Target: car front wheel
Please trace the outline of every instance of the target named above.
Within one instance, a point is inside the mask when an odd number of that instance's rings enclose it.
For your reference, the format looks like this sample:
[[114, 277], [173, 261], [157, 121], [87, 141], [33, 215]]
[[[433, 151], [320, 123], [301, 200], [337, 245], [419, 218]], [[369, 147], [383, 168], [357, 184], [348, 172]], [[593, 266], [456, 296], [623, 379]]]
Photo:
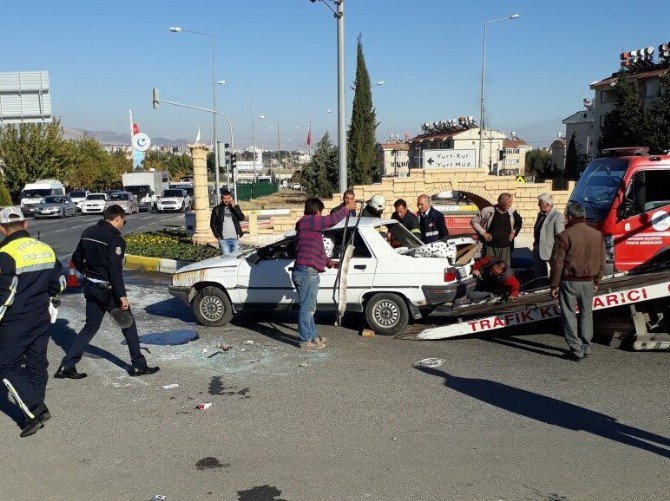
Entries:
[[409, 314], [407, 306], [404, 300], [401, 296], [390, 293], [380, 293], [374, 295], [366, 304], [365, 312], [366, 320], [370, 328], [376, 333], [382, 335], [397, 335], [405, 330], [409, 322]]
[[199, 291], [192, 303], [192, 308], [198, 322], [203, 325], [210, 327], [215, 327], [227, 325], [233, 317], [233, 311], [231, 302], [226, 293], [218, 287], [208, 286]]

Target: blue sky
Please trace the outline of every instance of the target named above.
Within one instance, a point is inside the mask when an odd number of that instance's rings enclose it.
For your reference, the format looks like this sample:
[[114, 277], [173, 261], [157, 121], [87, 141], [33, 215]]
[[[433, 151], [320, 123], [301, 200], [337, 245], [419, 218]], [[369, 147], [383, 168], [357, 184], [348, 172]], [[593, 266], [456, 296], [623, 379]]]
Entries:
[[[154, 111], [151, 106], [151, 87], [159, 87], [162, 99], [211, 107], [211, 46], [208, 37], [167, 31], [170, 25], [216, 34], [216, 78], [253, 85], [255, 115], [264, 114], [279, 120], [282, 143], [295, 149], [305, 142], [307, 122], [311, 119], [315, 139], [328, 130], [333, 138], [336, 130], [336, 23], [324, 5], [303, 0], [80, 1], [4, 0], [0, 17], [0, 71], [49, 70], [54, 111], [68, 128], [126, 132], [130, 108], [142, 130], [152, 136], [193, 139], [200, 125], [204, 139], [211, 137], [211, 117], [202, 113], [166, 106]], [[377, 137], [382, 140], [392, 133], [418, 134], [421, 122], [479, 114], [479, 86], [483, 21], [519, 12], [521, 18], [488, 26], [487, 124], [507, 132], [514, 130], [534, 144], [547, 145], [561, 128], [560, 120], [581, 108], [582, 97], [592, 97], [588, 84], [618, 69], [618, 52], [670, 41], [667, 19], [668, 0], [633, 4], [624, 1], [568, 0], [559, 3], [540, 0], [494, 1], [404, 0], [346, 0], [347, 106], [354, 95], [348, 87], [354, 77], [356, 36], [362, 32], [366, 60], [372, 81], [385, 80], [387, 84], [372, 89], [379, 122]], [[218, 108], [233, 119], [238, 147], [250, 143], [251, 118], [248, 87], [236, 85], [218, 88]], [[257, 143], [276, 146], [276, 132], [267, 121], [255, 120]]]

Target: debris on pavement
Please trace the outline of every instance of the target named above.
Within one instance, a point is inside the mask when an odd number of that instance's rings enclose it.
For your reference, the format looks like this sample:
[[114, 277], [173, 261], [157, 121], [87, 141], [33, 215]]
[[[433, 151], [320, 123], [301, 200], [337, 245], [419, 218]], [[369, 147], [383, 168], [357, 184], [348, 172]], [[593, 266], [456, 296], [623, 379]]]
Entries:
[[177, 383], [171, 383], [173, 384], [168, 384], [163, 386], [163, 389], [167, 390], [174, 389], [179, 387], [179, 384]]
[[305, 363], [301, 363], [300, 362], [299, 367], [303, 367], [304, 368], [309, 367], [309, 364]]
[[212, 405], [212, 402], [205, 402], [197, 405], [196, 408], [199, 410], [205, 410], [209, 409]]
[[166, 496], [162, 495], [154, 495], [151, 501], [164, 501], [166, 500]]
[[217, 351], [213, 353], [212, 354], [207, 356], [208, 360], [210, 358], [216, 357], [215, 356], [220, 354], [224, 352], [221, 351]]
[[253, 345], [254, 343], [254, 341], [252, 340], [248, 340], [244, 342], [246, 343], [244, 344]]
[[364, 328], [361, 332], [361, 336], [364, 337], [373, 337], [375, 336], [375, 332], [371, 329], [367, 328]]
[[439, 367], [443, 364], [445, 360], [444, 359], [432, 358], [426, 358], [417, 362], [415, 365], [421, 366], [427, 368], [435, 368]]
[[220, 344], [216, 346], [216, 348], [223, 351], [227, 351], [231, 349], [232, 347], [231, 345], [225, 344]]

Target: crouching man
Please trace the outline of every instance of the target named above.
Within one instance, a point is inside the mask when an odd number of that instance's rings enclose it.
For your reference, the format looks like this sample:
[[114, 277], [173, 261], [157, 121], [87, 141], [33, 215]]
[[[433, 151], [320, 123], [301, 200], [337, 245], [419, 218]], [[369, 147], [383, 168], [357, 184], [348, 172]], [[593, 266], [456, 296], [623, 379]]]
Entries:
[[493, 298], [499, 296], [509, 299], [517, 299], [519, 295], [520, 285], [512, 269], [508, 267], [504, 260], [491, 256], [485, 256], [475, 262], [472, 273], [479, 280], [476, 289], [468, 297], [469, 300], [475, 302]]

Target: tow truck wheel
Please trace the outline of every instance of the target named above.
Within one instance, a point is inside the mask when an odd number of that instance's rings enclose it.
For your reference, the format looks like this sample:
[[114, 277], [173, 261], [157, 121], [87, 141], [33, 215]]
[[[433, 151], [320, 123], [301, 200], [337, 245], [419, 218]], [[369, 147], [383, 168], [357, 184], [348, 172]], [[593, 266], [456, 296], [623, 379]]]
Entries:
[[378, 334], [383, 335], [395, 335], [405, 330], [409, 322], [409, 314], [407, 306], [403, 298], [395, 294], [387, 293], [380, 293], [373, 296], [367, 303], [365, 311], [366, 320], [370, 328]]
[[230, 300], [225, 292], [217, 287], [208, 286], [204, 288], [197, 294], [192, 303], [192, 308], [198, 322], [203, 325], [211, 327], [215, 327], [227, 325], [233, 317], [233, 310]]

